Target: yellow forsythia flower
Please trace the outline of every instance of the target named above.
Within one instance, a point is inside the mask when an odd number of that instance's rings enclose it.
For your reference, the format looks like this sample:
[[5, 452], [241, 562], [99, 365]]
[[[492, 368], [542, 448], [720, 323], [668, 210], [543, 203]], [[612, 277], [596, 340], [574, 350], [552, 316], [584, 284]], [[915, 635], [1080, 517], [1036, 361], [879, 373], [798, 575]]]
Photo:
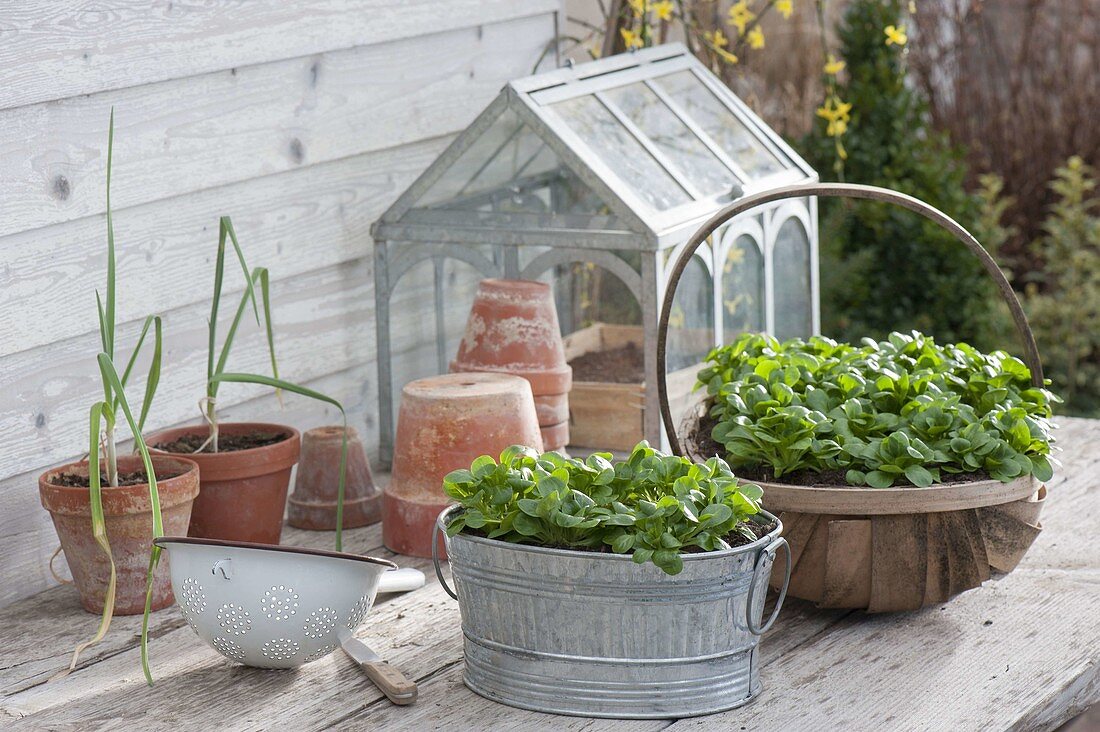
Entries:
[[886, 45], [896, 44], [903, 47], [906, 44], [908, 39], [906, 34], [904, 25], [897, 27], [893, 25], [888, 25], [884, 30], [886, 38]]
[[704, 32], [704, 38], [715, 50], [719, 50], [728, 45], [728, 40], [720, 29], [716, 29], [714, 32], [708, 31]]
[[748, 34], [746, 37], [750, 47], [753, 49], [761, 49], [765, 47], [765, 38], [762, 30], [758, 27], [754, 27]]
[[731, 64], [737, 64], [739, 60], [736, 55], [726, 50], [722, 49], [714, 49], [718, 56], [728, 63]]
[[793, 12], [793, 5], [792, 0], [777, 0], [774, 7], [782, 15], [784, 19], [789, 19]]
[[747, 24], [755, 18], [755, 14], [748, 8], [747, 0], [739, 0], [735, 4], [731, 6], [728, 13], [729, 17], [729, 22], [737, 28], [739, 34], [744, 34]]
[[624, 28], [620, 31], [625, 45], [627, 49], [635, 48], [639, 48], [643, 46], [643, 40], [638, 32]]
[[646, 10], [646, 0], [628, 0], [628, 3], [635, 16], [640, 16], [644, 14]]
[[836, 59], [834, 55], [830, 54], [827, 62], [824, 67], [824, 73], [830, 75], [836, 75], [845, 68], [846, 64], [844, 61]]
[[673, 18], [674, 3], [670, 0], [663, 0], [660, 2], [654, 3], [652, 7], [660, 20], [665, 21], [671, 21]]
[[845, 134], [850, 116], [851, 104], [842, 102], [835, 94], [827, 99], [824, 105], [816, 110], [816, 115], [828, 121], [827, 135], [833, 137], [839, 137]]

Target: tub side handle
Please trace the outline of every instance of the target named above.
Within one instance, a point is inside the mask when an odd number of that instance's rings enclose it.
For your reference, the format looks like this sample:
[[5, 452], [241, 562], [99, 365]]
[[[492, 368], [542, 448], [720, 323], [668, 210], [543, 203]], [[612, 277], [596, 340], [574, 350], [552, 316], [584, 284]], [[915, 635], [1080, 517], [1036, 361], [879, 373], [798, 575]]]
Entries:
[[[770, 629], [776, 620], [783, 605], [788, 588], [792, 567], [792, 559], [790, 547], [785, 538], [779, 537], [765, 548], [759, 555], [755, 564], [746, 604], [746, 618], [748, 630], [755, 635], [762, 635]], [[764, 567], [770, 562], [774, 562], [776, 555], [780, 548], [785, 549], [785, 574], [775, 606], [767, 621], [761, 626], [757, 626], [753, 616], [753, 610], [755, 595], [759, 586]], [[767, 583], [764, 583], [766, 592]]]
[[449, 506], [441, 515], [433, 526], [432, 539], [432, 557], [436, 575], [441, 585], [447, 594], [453, 599], [458, 600], [458, 597], [454, 590], [449, 586], [441, 570], [440, 561], [438, 550], [438, 541], [440, 534], [443, 530], [443, 516], [451, 510]]

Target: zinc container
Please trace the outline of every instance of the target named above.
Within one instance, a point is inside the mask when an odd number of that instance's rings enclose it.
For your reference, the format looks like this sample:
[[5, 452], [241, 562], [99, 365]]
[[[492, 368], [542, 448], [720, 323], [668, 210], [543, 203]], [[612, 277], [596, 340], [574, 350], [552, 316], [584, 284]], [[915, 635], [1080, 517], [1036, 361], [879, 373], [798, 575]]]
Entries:
[[[743, 705], [760, 693], [758, 637], [772, 625], [782, 605], [790, 572], [790, 551], [785, 553], [785, 575], [778, 601], [766, 622], [762, 620], [766, 591], [777, 552], [786, 546], [780, 522], [764, 511], [760, 516], [777, 522], [774, 530], [755, 542], [728, 550], [683, 555], [683, 572], [670, 576], [652, 564], [635, 564], [629, 555], [542, 548], [460, 534], [445, 539], [455, 590], [447, 586], [436, 557], [436, 570], [446, 591], [460, 603], [464, 641], [466, 686], [482, 696], [512, 706], [550, 713], [613, 718], [667, 718], [710, 714]], [[433, 548], [450, 517], [457, 506], [438, 516]]]

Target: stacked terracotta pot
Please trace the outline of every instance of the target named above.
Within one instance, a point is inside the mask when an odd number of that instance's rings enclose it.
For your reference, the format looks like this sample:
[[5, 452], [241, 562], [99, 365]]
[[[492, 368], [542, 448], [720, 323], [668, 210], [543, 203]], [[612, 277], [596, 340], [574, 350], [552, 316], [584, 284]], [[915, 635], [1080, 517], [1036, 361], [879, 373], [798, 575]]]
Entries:
[[569, 442], [569, 413], [568, 396], [572, 381], [572, 370], [566, 361], [556, 310], [550, 286], [542, 282], [519, 280], [487, 279], [480, 283], [457, 356], [451, 364], [451, 372], [499, 372], [521, 376], [530, 382], [545, 450], [562, 450]]
[[497, 456], [508, 446], [519, 444], [541, 449], [541, 441], [529, 384], [519, 377], [492, 373], [471, 373], [436, 376], [411, 382], [403, 388], [397, 427], [391, 481], [383, 493], [383, 539], [386, 546], [397, 553], [423, 557], [431, 556], [432, 533], [437, 515], [451, 503], [442, 488], [443, 477], [455, 469], [469, 468], [475, 459], [483, 455]]

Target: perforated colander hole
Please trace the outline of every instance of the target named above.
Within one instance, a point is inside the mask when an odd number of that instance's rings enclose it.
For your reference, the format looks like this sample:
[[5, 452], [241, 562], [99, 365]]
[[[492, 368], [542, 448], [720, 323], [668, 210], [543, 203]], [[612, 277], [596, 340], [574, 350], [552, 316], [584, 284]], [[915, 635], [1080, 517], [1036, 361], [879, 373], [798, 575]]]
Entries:
[[297, 613], [299, 595], [293, 589], [282, 585], [272, 586], [261, 599], [261, 609], [267, 618], [280, 621], [288, 620]]
[[190, 577], [185, 579], [182, 585], [181, 592], [180, 603], [185, 613], [200, 614], [207, 608], [206, 596], [200, 583], [195, 579]]
[[308, 663], [328, 655], [336, 649], [336, 644], [326, 644], [309, 655], [305, 658], [304, 663]]
[[350, 614], [346, 625], [349, 629], [354, 630], [360, 625], [369, 609], [370, 605], [370, 599], [366, 596], [361, 596], [353, 607]]
[[239, 636], [245, 634], [250, 630], [252, 623], [249, 613], [241, 607], [231, 603], [225, 603], [219, 609], [217, 617], [219, 624], [227, 634]]
[[243, 658], [245, 654], [244, 650], [234, 641], [230, 639], [221, 637], [216, 637], [212, 642], [212, 646], [223, 655], [234, 660], [239, 660]]
[[264, 643], [261, 649], [262, 655], [269, 659], [278, 661], [287, 660], [298, 654], [299, 644], [292, 640], [284, 638], [278, 638]]
[[305, 637], [316, 639], [327, 637], [335, 627], [338, 620], [338, 615], [336, 611], [327, 607], [323, 607], [311, 613], [304, 624], [303, 630]]

